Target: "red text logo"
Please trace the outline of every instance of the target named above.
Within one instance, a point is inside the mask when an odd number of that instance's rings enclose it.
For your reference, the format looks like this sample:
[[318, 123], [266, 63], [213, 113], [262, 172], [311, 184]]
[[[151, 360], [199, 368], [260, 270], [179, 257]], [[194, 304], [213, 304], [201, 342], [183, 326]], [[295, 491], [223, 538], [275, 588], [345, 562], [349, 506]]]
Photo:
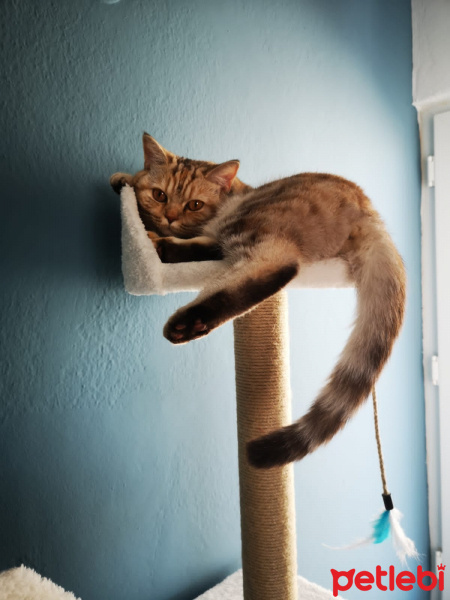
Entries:
[[355, 568], [348, 571], [338, 571], [331, 568], [331, 573], [333, 580], [333, 595], [336, 597], [340, 591], [347, 591], [354, 585], [359, 591], [369, 591], [375, 586], [382, 591], [393, 590], [397, 588], [403, 591], [409, 591], [413, 589], [415, 584], [421, 589], [428, 591], [435, 589], [437, 586], [440, 591], [444, 591], [444, 574], [446, 565], [437, 565], [438, 576], [431, 571], [426, 571], [419, 565], [415, 574], [410, 571], [402, 571], [397, 574], [395, 572], [394, 566], [389, 566], [387, 571], [382, 569], [380, 565], [376, 567], [375, 575], [368, 571], [360, 571], [357, 574]]

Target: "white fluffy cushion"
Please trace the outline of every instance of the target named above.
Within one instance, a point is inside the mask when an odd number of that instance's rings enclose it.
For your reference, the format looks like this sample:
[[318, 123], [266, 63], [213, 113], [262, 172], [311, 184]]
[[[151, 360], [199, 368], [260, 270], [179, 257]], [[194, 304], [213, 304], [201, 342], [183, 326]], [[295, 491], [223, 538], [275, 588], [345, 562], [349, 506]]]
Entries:
[[58, 586], [48, 579], [42, 577], [33, 570], [23, 566], [0, 573], [0, 600], [80, 600], [71, 593]]

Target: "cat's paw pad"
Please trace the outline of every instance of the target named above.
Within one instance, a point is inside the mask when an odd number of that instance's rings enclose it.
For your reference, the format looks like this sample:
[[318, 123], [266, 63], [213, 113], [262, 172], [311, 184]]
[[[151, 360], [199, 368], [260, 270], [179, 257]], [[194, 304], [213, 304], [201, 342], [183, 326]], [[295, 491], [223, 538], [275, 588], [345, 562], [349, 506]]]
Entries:
[[171, 342], [175, 344], [181, 344], [203, 336], [209, 333], [210, 329], [205, 319], [200, 316], [198, 310], [188, 310], [187, 311], [175, 313], [166, 324], [163, 331], [164, 336]]

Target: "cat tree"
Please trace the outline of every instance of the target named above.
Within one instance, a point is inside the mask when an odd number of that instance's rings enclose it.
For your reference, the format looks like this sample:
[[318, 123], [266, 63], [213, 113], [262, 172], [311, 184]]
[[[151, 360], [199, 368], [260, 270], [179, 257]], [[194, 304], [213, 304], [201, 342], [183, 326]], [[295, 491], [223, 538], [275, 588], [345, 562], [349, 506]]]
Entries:
[[[287, 293], [283, 291], [261, 303], [252, 311], [234, 321], [240, 495], [243, 569], [203, 595], [197, 600], [321, 600], [334, 598], [330, 592], [297, 576], [293, 474], [293, 465], [267, 470], [258, 470], [248, 465], [245, 448], [247, 442], [290, 422], [289, 346], [287, 316]], [[132, 188], [125, 186], [121, 193], [122, 233], [122, 267], [126, 291], [134, 295], [166, 294], [172, 292], [199, 291], [213, 274], [225, 273], [227, 267], [223, 261], [162, 264], [138, 214], [135, 195]], [[353, 286], [342, 260], [332, 259], [303, 268], [300, 274], [289, 284], [288, 288], [340, 288]]]

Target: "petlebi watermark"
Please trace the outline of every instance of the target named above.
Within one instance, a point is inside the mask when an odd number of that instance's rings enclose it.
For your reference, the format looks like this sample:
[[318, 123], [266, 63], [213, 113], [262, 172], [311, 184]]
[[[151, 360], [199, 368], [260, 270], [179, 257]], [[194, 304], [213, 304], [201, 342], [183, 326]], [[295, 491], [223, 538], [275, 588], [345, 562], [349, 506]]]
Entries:
[[444, 588], [444, 578], [446, 565], [437, 565], [437, 575], [431, 571], [424, 570], [420, 564], [417, 568], [416, 573], [406, 570], [396, 573], [394, 566], [390, 566], [384, 571], [380, 565], [376, 566], [375, 575], [369, 571], [361, 571], [357, 573], [355, 569], [351, 569], [348, 571], [338, 571], [331, 568], [331, 573], [333, 581], [333, 596], [337, 597], [339, 592], [343, 592], [348, 590], [354, 586], [361, 591], [368, 591], [375, 587], [382, 591], [393, 590], [398, 589], [402, 591], [408, 591], [413, 590], [415, 586], [426, 591], [430, 591], [436, 588], [443, 592]]

